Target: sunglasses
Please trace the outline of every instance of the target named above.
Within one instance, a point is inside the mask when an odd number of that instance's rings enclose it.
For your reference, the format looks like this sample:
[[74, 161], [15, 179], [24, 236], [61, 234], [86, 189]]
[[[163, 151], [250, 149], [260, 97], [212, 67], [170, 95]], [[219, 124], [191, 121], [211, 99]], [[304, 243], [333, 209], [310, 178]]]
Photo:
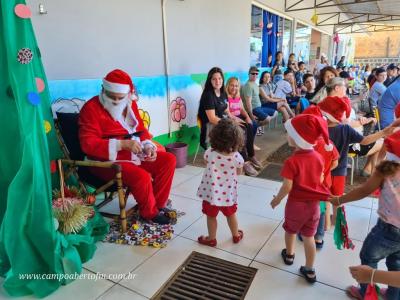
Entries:
[[252, 75], [258, 75], [260, 73], [249, 73]]

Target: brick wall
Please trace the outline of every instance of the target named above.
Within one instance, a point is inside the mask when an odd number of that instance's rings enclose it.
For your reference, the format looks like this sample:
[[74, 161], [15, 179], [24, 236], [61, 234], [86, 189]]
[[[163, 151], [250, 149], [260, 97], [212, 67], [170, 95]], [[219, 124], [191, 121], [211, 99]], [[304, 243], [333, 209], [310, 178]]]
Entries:
[[392, 32], [380, 32], [372, 33], [369, 35], [355, 35], [355, 58], [390, 57], [400, 57], [400, 31], [394, 31]]
[[354, 35], [355, 41], [355, 55], [354, 64], [359, 64], [364, 65], [368, 63], [374, 66], [377, 65], [393, 63], [400, 63], [400, 31], [395, 31], [391, 32], [380, 32], [372, 33], [369, 35]]

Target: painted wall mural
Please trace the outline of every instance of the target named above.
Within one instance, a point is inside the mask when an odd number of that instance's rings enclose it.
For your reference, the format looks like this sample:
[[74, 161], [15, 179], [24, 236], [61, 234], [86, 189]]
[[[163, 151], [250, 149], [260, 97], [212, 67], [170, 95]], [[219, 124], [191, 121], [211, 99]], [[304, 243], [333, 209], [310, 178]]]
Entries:
[[[189, 135], [184, 139], [190, 143], [189, 153], [194, 152], [197, 146], [198, 140], [197, 114], [200, 98], [207, 75], [208, 74], [192, 74], [188, 75], [175, 75], [169, 77], [170, 98], [171, 100], [169, 107], [167, 99], [166, 76], [140, 77], [132, 77], [133, 81], [136, 87], [139, 99], [138, 104], [140, 112], [145, 124], [157, 141], [164, 145], [178, 140], [177, 134], [184, 125], [186, 129], [184, 133]], [[49, 88], [53, 104], [57, 102], [56, 106], [64, 106], [65, 101], [73, 101], [81, 104], [101, 92], [102, 79], [80, 79], [78, 80], [55, 80], [49, 82]], [[239, 78], [242, 84], [246, 82], [248, 76], [247, 72], [228, 72], [224, 74], [225, 76], [225, 81], [230, 77], [234, 76]], [[171, 132], [167, 132], [170, 124]]]
[[181, 97], [177, 97], [176, 99], [172, 101], [170, 105], [170, 109], [171, 117], [172, 121], [180, 123], [178, 122], [180, 122], [186, 118], [186, 101]]

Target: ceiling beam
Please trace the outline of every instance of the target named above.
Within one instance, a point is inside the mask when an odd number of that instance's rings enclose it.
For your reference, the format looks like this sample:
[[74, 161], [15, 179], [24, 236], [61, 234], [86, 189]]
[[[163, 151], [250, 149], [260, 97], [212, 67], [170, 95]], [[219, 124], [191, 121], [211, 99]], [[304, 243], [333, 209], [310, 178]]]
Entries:
[[324, 1], [318, 3], [318, 0], [314, 0], [314, 4], [313, 6], [303, 7], [298, 8], [300, 4], [304, 4], [305, 0], [297, 0], [294, 4], [290, 4], [291, 1], [287, 0], [285, 0], [285, 12], [290, 12], [308, 10], [321, 8], [332, 7], [337, 7], [345, 5], [364, 4], [362, 3], [376, 2], [383, 1], [381, 0], [343, 0], [346, 2], [342, 3], [334, 4], [328, 4], [332, 1], [330, 0], [322, 0]]
[[366, 23], [368, 24], [357, 24], [343, 25], [343, 27], [339, 28], [335, 28], [336, 32], [342, 34], [364, 33], [379, 32], [383, 32], [400, 31], [400, 25], [378, 25], [370, 24]]
[[[333, 12], [329, 13], [320, 13], [316, 14], [322, 19], [316, 23], [317, 26], [329, 26], [350, 24], [365, 23], [371, 23], [379, 21], [379, 22], [394, 21], [400, 21], [400, 15], [396, 15], [373, 13], [348, 12], [347, 12]], [[347, 16], [351, 15], [352, 17]]]

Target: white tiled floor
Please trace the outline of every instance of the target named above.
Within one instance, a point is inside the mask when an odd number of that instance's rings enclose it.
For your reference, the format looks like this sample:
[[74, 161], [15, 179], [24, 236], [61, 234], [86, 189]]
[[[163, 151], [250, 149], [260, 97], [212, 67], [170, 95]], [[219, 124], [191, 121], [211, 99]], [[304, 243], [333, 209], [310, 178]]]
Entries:
[[[308, 285], [298, 274], [298, 269], [304, 262], [304, 251], [301, 242], [297, 241], [295, 263], [291, 266], [284, 265], [279, 254], [284, 245], [284, 232], [281, 226], [284, 212], [284, 202], [273, 211], [268, 204], [280, 187], [280, 183], [261, 179], [243, 176], [239, 178], [239, 197], [238, 214], [239, 226], [244, 232], [244, 240], [238, 244], [233, 244], [225, 218], [220, 215], [218, 219], [218, 244], [216, 248], [201, 246], [196, 241], [198, 236], [206, 233], [206, 221], [201, 211], [201, 201], [195, 196], [202, 174], [202, 169], [191, 166], [176, 170], [171, 195], [174, 207], [187, 213], [179, 219], [175, 229], [175, 238], [163, 249], [102, 243], [98, 243], [98, 249], [93, 259], [84, 265], [85, 273], [126, 274], [130, 273], [135, 274], [135, 279], [111, 280], [78, 280], [57, 290], [49, 299], [101, 299], [112, 300], [137, 299], [141, 300], [151, 298], [162, 285], [175, 271], [193, 250], [259, 269], [245, 299], [338, 299], [347, 299], [343, 290], [346, 286], [354, 283], [348, 271], [348, 266], [359, 264], [358, 254], [365, 236], [376, 222], [376, 200], [369, 198], [345, 206], [349, 225], [350, 236], [354, 238], [355, 250], [336, 250], [331, 232], [326, 234], [324, 249], [318, 252], [315, 265], [319, 282], [313, 286]], [[3, 288], [0, 287], [0, 299], [8, 298]], [[117, 205], [110, 210], [119, 210]], [[32, 297], [25, 297], [22, 299], [35, 299]]]

